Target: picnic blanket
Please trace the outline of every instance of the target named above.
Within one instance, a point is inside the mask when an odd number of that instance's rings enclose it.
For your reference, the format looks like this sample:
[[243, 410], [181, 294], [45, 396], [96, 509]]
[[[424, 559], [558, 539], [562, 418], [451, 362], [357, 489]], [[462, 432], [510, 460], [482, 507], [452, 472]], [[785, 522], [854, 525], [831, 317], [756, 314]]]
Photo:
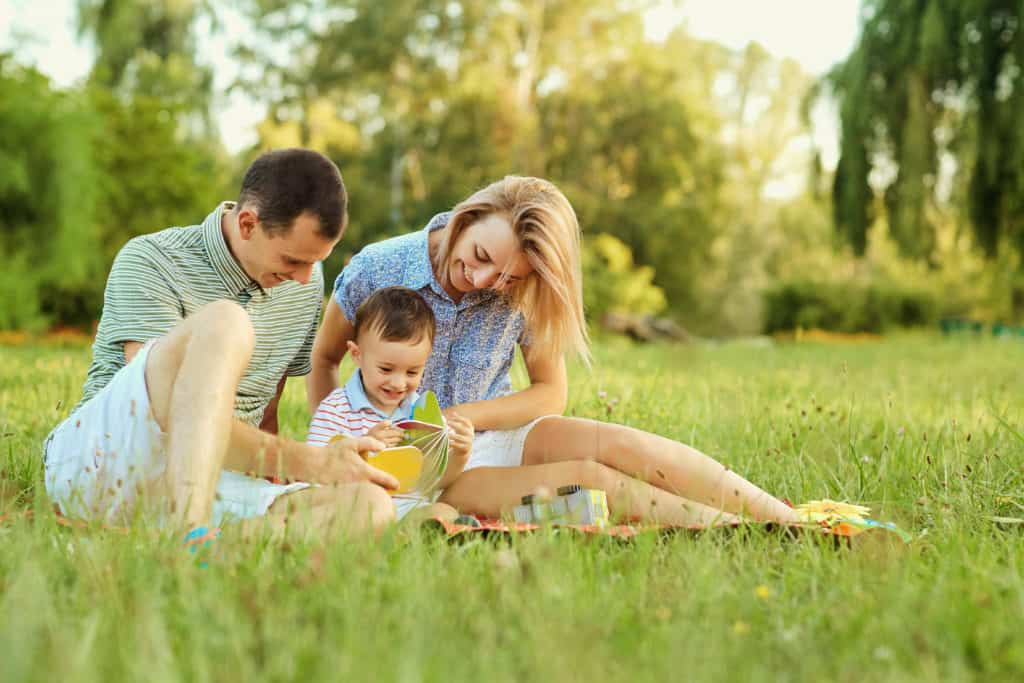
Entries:
[[[430, 518], [424, 521], [425, 525], [441, 531], [451, 538], [461, 541], [472, 537], [507, 536], [520, 533], [531, 533], [550, 528], [591, 536], [603, 536], [626, 540], [645, 534], [668, 535], [678, 533], [698, 534], [707, 532], [736, 530], [744, 527], [759, 528], [772, 532], [780, 532], [793, 536], [810, 533], [815, 533], [840, 539], [849, 539], [871, 531], [886, 531], [896, 534], [903, 542], [910, 542], [914, 537], [891, 522], [882, 522], [866, 518], [867, 508], [825, 500], [812, 502], [796, 508], [806, 520], [792, 525], [769, 522], [722, 522], [709, 525], [629, 524], [590, 525], [558, 524], [545, 525], [525, 523], [475, 516], [476, 524], [462, 524], [439, 517]], [[88, 523], [56, 514], [56, 524], [73, 529], [90, 528]], [[6, 524], [18, 518], [32, 518], [33, 510], [25, 510], [0, 516], [0, 524]], [[103, 525], [103, 529], [127, 533], [127, 528]]]
[[[903, 542], [910, 542], [914, 536], [890, 522], [882, 522], [867, 518], [868, 508], [861, 506], [827, 500], [808, 502], [795, 508], [804, 520], [798, 523], [784, 524], [769, 522], [722, 522], [708, 525], [630, 524], [595, 525], [551, 524], [550, 528], [566, 530], [586, 535], [600, 535], [622, 539], [630, 539], [642, 534], [701, 533], [718, 530], [734, 530], [745, 527], [755, 527], [794, 535], [816, 533], [843, 539], [849, 539], [871, 531], [884, 531], [896, 534]], [[479, 517], [473, 517], [478, 524], [461, 524], [438, 517], [425, 521], [452, 537], [505, 535], [534, 532], [546, 528], [542, 525]]]

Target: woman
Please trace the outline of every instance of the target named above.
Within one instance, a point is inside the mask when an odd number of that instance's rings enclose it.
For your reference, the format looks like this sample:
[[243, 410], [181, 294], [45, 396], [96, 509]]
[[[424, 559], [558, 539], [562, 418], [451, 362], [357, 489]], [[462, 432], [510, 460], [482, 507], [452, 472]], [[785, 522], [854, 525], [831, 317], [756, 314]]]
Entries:
[[[576, 353], [589, 361], [587, 332], [582, 303], [579, 225], [569, 202], [553, 184], [536, 178], [507, 177], [473, 194], [449, 213], [436, 215], [424, 230], [372, 244], [356, 255], [338, 278], [313, 349], [313, 369], [307, 385], [312, 408], [338, 384], [338, 366], [351, 339], [355, 309], [374, 289], [399, 284], [420, 292], [437, 317], [437, 335], [422, 385], [435, 391], [442, 406], [471, 420], [479, 434], [464, 473], [443, 493], [441, 500], [463, 511], [495, 518], [526, 494], [573, 483], [606, 491], [613, 514], [677, 524], [730, 520], [740, 513], [758, 520], [793, 521], [796, 516], [788, 506], [702, 453], [672, 440], [624, 426], [562, 416], [567, 402], [566, 353]], [[517, 344], [522, 350], [531, 385], [512, 393], [509, 372]]]

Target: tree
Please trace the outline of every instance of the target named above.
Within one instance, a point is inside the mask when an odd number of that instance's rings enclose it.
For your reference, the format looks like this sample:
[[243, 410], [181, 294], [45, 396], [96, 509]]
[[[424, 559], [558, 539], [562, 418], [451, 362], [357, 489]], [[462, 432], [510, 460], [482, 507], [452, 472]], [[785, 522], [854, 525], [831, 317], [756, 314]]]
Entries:
[[[828, 81], [841, 106], [841, 154], [834, 187], [835, 222], [860, 254], [864, 251], [874, 200], [869, 180], [873, 171], [890, 177], [884, 184], [884, 203], [892, 235], [905, 255], [927, 259], [934, 247], [935, 227], [928, 219], [929, 209], [941, 203], [965, 208], [977, 242], [991, 257], [1005, 241], [1024, 249], [1024, 123], [1018, 113], [1024, 109], [1024, 84], [1021, 79], [1024, 66], [1024, 8], [1018, 0], [871, 0], [865, 3], [861, 38], [851, 56], [831, 73]], [[968, 189], [943, 198], [937, 191], [944, 171], [939, 162], [945, 156], [955, 161], [955, 184]]]
[[90, 139], [100, 125], [80, 96], [53, 91], [47, 78], [33, 68], [18, 66], [6, 55], [0, 54], [0, 256], [5, 264], [0, 278], [6, 301], [0, 313], [0, 329], [40, 329], [56, 318], [55, 303], [66, 299], [77, 300], [79, 292], [95, 291], [94, 279], [99, 261], [94, 245], [97, 167]]
[[215, 130], [211, 114], [213, 76], [210, 67], [197, 62], [196, 28], [200, 18], [212, 22], [216, 13], [202, 0], [78, 0], [78, 26], [80, 35], [91, 37], [97, 46], [97, 57], [90, 74], [90, 82], [125, 99], [142, 96], [160, 101], [165, 109], [183, 125], [185, 133], [191, 138], [212, 138]]
[[[725, 155], [717, 141], [720, 120], [710, 103], [712, 76], [700, 68], [701, 47], [681, 35], [662, 46], [645, 40], [641, 9], [650, 3], [605, 0], [583, 3], [572, 0], [462, 1], [354, 0], [344, 2], [252, 0], [247, 7], [260, 38], [253, 44], [276, 44], [288, 60], [242, 47], [241, 56], [258, 69], [249, 89], [270, 104], [271, 116], [263, 132], [266, 145], [286, 131], [295, 144], [319, 144], [341, 167], [352, 193], [353, 217], [349, 243], [359, 244], [422, 225], [432, 213], [449, 207], [474, 189], [510, 173], [543, 175], [560, 185], [576, 207], [586, 232], [608, 232], [626, 241], [641, 263], [653, 266], [676, 312], [693, 311], [700, 271], [717, 228], [714, 223]], [[333, 137], [315, 138], [315, 120], [326, 113], [345, 123]]]

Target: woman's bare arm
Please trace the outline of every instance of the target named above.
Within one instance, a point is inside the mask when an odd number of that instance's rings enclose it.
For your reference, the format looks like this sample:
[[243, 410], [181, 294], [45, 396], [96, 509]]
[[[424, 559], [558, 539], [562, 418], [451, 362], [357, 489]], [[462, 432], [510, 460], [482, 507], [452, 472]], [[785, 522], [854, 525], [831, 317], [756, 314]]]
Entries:
[[568, 383], [564, 358], [543, 357], [524, 348], [524, 357], [530, 381], [529, 387], [504, 397], [453, 406], [449, 409], [469, 419], [477, 430], [510, 429], [524, 425], [541, 416], [562, 414], [566, 408]]
[[338, 368], [347, 351], [347, 342], [354, 339], [354, 331], [352, 325], [345, 317], [338, 304], [331, 298], [327, 304], [324, 320], [317, 333], [312, 352], [312, 370], [306, 379], [307, 397], [311, 412], [315, 412], [321, 401], [332, 391], [338, 387]]

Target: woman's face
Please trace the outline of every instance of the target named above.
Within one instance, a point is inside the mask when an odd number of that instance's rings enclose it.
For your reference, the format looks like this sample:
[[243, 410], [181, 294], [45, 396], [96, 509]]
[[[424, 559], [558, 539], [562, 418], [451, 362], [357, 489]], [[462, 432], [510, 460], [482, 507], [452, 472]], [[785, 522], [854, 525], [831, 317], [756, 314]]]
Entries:
[[496, 291], [505, 291], [520, 282], [532, 272], [532, 268], [522, 250], [509, 222], [503, 215], [490, 214], [463, 230], [452, 252], [449, 261], [449, 279], [453, 288], [461, 293], [490, 288]]

